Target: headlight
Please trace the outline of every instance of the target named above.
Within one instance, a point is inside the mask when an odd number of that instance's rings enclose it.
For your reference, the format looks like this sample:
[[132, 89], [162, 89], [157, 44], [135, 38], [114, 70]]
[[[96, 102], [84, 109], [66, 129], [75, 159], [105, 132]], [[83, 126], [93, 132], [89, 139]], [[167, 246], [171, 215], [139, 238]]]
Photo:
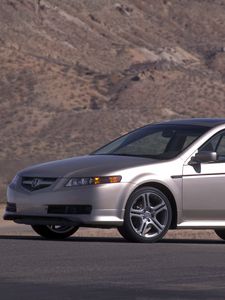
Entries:
[[94, 185], [110, 183], [117, 183], [121, 181], [122, 177], [120, 176], [107, 176], [99, 177], [95, 176], [97, 177], [78, 177], [70, 178], [68, 182], [67, 182], [65, 186], [68, 187], [77, 186]]
[[12, 186], [16, 186], [17, 185], [19, 180], [19, 176], [17, 174], [12, 180], [10, 184]]

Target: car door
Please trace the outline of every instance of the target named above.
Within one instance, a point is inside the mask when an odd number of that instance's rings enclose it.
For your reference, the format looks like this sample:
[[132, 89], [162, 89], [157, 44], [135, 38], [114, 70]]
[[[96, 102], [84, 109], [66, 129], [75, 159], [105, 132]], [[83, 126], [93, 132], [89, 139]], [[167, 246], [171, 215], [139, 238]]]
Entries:
[[207, 221], [208, 225], [212, 221], [225, 221], [225, 131], [217, 134], [209, 140], [202, 146], [197, 151], [212, 151], [217, 152], [217, 160], [213, 162], [202, 163], [195, 166], [185, 164], [183, 168], [183, 221]]

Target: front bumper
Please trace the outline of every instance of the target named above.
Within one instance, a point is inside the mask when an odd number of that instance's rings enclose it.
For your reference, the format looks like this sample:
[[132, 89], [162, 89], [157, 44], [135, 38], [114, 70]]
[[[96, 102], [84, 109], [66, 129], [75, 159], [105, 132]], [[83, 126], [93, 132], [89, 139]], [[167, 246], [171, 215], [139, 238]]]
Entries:
[[[129, 183], [116, 183], [114, 184], [104, 184], [97, 186], [86, 186], [82, 187], [66, 188], [58, 190], [52, 190], [46, 189], [30, 192], [20, 188], [15, 189], [11, 187], [8, 187], [7, 196], [9, 207], [15, 204], [16, 209], [5, 209], [4, 220], [12, 220], [18, 223], [28, 224], [32, 225], [36, 224], [61, 225], [89, 226], [110, 227], [122, 225], [123, 221], [125, 204], [133, 188], [133, 185]], [[67, 209], [58, 213], [50, 208], [58, 206], [72, 207], [85, 206], [91, 207], [90, 211], [86, 211], [84, 212], [75, 210]]]

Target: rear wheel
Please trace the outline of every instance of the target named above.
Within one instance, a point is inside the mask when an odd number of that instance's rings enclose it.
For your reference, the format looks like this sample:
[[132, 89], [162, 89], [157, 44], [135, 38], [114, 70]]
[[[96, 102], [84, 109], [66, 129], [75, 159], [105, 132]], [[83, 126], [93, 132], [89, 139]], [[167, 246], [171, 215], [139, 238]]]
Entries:
[[72, 226], [54, 225], [32, 225], [33, 230], [41, 236], [47, 239], [63, 239], [68, 237], [75, 233], [78, 229], [79, 227]]
[[216, 229], [215, 232], [217, 235], [218, 236], [222, 239], [225, 240], [225, 229]]
[[123, 226], [118, 228], [119, 231], [122, 236], [129, 241], [147, 243], [156, 242], [162, 239], [168, 230], [170, 226], [172, 217], [172, 211], [170, 203], [167, 197], [159, 190], [155, 188], [148, 187], [144, 187], [137, 190], [131, 195], [126, 205], [125, 211], [124, 222]]

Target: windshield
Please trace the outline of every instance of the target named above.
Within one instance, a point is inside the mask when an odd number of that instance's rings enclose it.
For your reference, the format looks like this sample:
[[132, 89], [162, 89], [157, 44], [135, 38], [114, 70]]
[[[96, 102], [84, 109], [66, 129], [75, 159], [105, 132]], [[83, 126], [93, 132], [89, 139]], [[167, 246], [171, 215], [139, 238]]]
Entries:
[[206, 126], [188, 125], [183, 125], [159, 124], [157, 125], [149, 125], [142, 128], [138, 129], [119, 138], [96, 151], [91, 155], [112, 155], [135, 156], [145, 157], [162, 160], [174, 158], [184, 150], [198, 138], [204, 133], [210, 129]]

